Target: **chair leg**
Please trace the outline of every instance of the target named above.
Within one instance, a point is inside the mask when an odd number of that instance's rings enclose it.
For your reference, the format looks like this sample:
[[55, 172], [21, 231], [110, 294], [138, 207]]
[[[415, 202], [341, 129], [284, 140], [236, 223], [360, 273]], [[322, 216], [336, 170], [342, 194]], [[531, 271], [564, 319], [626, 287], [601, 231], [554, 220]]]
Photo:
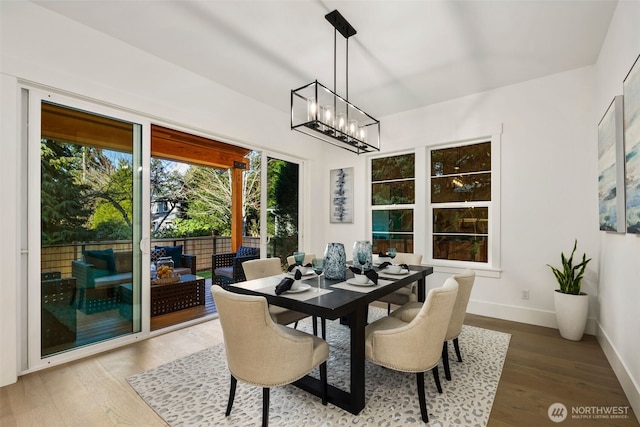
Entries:
[[325, 407], [327, 404], [327, 369], [326, 361], [319, 365], [320, 373], [320, 378], [322, 386], [322, 403]]
[[433, 375], [435, 383], [436, 383], [437, 389], [440, 394], [444, 393], [443, 392], [440, 381], [439, 377], [438, 366], [435, 366], [432, 370]]
[[388, 308], [387, 306], [388, 310], [387, 311], [387, 315], [390, 315], [391, 309], [391, 303], [388, 303]]
[[428, 423], [428, 416], [425, 398], [424, 381], [424, 372], [419, 372], [415, 375], [417, 375], [417, 389], [418, 393], [419, 403], [422, 419], [426, 423]]
[[298, 323], [298, 322], [297, 320], [294, 324], [294, 329], [297, 329]]
[[462, 362], [462, 359], [460, 350], [459, 345], [458, 339], [457, 337], [453, 339], [454, 346], [458, 360], [458, 362]]
[[447, 380], [451, 381], [451, 376], [449, 363], [448, 350], [448, 341], [444, 341], [443, 345], [442, 354], [442, 359], [445, 372], [445, 376]]
[[231, 379], [229, 397], [227, 408], [225, 414], [225, 416], [229, 416], [231, 411], [235, 395], [236, 387], [237, 383], [237, 380], [232, 374]]
[[269, 411], [269, 402], [270, 390], [268, 387], [264, 387], [266, 388], [263, 388], [263, 406], [262, 425], [263, 427], [267, 427], [268, 425]]
[[317, 326], [317, 318], [316, 316], [312, 316], [312, 317], [313, 335], [316, 336], [318, 335]]

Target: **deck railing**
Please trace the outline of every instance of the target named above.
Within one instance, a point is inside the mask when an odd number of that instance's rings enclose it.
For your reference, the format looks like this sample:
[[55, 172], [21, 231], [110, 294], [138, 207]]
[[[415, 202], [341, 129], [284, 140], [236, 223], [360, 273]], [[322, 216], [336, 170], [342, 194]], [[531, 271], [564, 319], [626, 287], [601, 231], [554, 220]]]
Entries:
[[[116, 251], [125, 251], [132, 250], [132, 241], [101, 241], [97, 242], [82, 242], [71, 244], [46, 246], [41, 248], [41, 272], [59, 271], [62, 277], [71, 276], [71, 261], [81, 259], [84, 250], [97, 250], [110, 248]], [[187, 254], [196, 255], [196, 271], [211, 271], [211, 255], [217, 253], [231, 252], [231, 237], [213, 236], [204, 237], [196, 237], [153, 239], [150, 244], [152, 249], [156, 246], [183, 246], [183, 253]], [[244, 236], [243, 241], [243, 246], [259, 247], [260, 238]]]

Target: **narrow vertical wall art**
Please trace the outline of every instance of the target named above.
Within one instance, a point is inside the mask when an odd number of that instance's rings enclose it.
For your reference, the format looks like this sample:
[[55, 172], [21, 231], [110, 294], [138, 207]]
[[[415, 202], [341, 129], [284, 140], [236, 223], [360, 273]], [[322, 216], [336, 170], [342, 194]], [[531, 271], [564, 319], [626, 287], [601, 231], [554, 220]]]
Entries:
[[624, 233], [626, 229], [625, 210], [624, 138], [623, 131], [623, 96], [616, 96], [611, 103], [598, 125], [598, 179], [599, 201], [599, 222], [600, 230], [613, 232]]
[[623, 81], [624, 107], [624, 129], [625, 149], [626, 183], [626, 224], [628, 233], [633, 233], [640, 234], [640, 55]]
[[330, 171], [330, 223], [353, 223], [353, 168], [344, 168]]

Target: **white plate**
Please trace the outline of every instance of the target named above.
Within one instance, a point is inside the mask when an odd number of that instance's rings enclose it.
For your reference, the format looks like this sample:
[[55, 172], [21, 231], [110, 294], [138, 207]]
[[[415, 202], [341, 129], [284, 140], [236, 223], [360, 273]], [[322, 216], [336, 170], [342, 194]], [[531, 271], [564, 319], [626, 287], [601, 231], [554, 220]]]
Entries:
[[[315, 274], [313, 270], [311, 270], [303, 274], [301, 271], [301, 274], [303, 277], [306, 276], [314, 275]], [[286, 273], [292, 277], [295, 276], [295, 271], [293, 270], [291, 270], [293, 271]]]
[[356, 282], [353, 278], [349, 279], [346, 282], [352, 285], [359, 286], [375, 286], [375, 285], [370, 279], [368, 282], [364, 283], [360, 283]]
[[385, 269], [380, 272], [384, 274], [397, 275], [405, 275], [409, 273], [409, 270], [405, 269], [401, 269], [400, 272], [396, 273], [393, 273], [389, 271], [388, 270], [386, 267]]
[[306, 291], [311, 288], [311, 286], [307, 284], [301, 284], [296, 290], [291, 289], [285, 292], [286, 293], [300, 293]]

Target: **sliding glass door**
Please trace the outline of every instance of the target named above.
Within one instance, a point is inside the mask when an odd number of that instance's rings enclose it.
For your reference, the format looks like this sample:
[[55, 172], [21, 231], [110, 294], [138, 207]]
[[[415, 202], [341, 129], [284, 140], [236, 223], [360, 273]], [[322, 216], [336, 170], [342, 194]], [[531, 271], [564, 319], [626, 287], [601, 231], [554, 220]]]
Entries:
[[52, 101], [33, 93], [29, 99], [29, 123], [28, 176], [30, 193], [28, 201], [29, 223], [29, 249], [28, 268], [29, 357], [31, 366], [56, 355], [141, 331], [141, 257], [140, 243], [142, 239], [142, 125], [103, 113]]
[[269, 154], [263, 154], [262, 164], [267, 166], [262, 170], [264, 186], [262, 200], [267, 202], [262, 204], [263, 209], [262, 218], [266, 225], [262, 227], [267, 257], [279, 257], [284, 265], [286, 265], [286, 258], [302, 246], [299, 221], [300, 215], [300, 207], [299, 200], [301, 176], [300, 169], [300, 164], [291, 159], [285, 159], [281, 156], [273, 156]]

